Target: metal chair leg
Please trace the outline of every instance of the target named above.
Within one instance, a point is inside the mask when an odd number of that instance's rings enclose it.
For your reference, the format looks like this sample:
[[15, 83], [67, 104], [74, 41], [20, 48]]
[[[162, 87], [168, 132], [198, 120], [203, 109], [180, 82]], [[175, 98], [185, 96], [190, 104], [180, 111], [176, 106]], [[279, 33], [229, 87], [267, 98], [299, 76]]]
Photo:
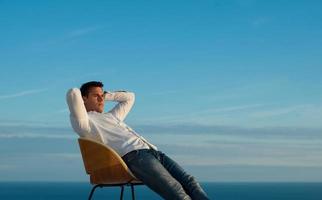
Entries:
[[131, 188], [132, 200], [135, 200], [134, 187], [133, 183], [132, 185], [131, 183]]
[[92, 189], [88, 198], [88, 200], [91, 200], [95, 190], [96, 190], [97, 187], [101, 187], [101, 185], [99, 184], [97, 185], [95, 185]]
[[123, 186], [119, 186], [121, 187], [121, 191], [120, 200], [123, 200], [123, 196], [124, 186], [122, 185]]
[[126, 183], [124, 184], [98, 184], [93, 187], [88, 198], [88, 200], [91, 200], [97, 187], [110, 187], [119, 186], [121, 187], [120, 200], [123, 200], [124, 188], [124, 186], [131, 186], [131, 192], [132, 200], [135, 200], [135, 195], [134, 186], [137, 185], [142, 185], [144, 184]]

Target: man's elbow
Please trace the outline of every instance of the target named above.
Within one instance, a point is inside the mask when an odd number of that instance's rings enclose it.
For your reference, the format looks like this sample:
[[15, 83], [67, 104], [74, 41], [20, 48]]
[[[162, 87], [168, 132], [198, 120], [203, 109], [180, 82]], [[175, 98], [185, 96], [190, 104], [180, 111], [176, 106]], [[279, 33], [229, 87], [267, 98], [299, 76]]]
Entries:
[[129, 98], [130, 100], [135, 101], [135, 93], [131, 92], [128, 92]]
[[67, 101], [70, 100], [75, 99], [75, 98], [80, 92], [81, 91], [77, 88], [72, 88], [68, 90], [66, 94], [66, 97]]

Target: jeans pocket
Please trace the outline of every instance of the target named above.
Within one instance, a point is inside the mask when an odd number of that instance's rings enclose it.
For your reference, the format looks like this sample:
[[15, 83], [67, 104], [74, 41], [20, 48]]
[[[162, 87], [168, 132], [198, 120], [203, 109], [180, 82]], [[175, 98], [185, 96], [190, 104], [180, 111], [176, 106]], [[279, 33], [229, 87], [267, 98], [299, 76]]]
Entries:
[[132, 151], [129, 153], [122, 157], [126, 164], [127, 163], [128, 164], [129, 163], [135, 159], [138, 155], [139, 151], [137, 150], [133, 150], [135, 151]]

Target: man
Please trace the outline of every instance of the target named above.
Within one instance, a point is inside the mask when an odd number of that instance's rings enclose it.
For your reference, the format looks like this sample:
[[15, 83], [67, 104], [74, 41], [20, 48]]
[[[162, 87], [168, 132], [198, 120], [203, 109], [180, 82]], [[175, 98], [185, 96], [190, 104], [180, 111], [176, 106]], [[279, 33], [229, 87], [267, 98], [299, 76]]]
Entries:
[[[194, 199], [199, 200], [208, 199], [208, 197], [193, 177], [185, 172], [177, 163], [163, 153], [158, 151], [156, 147], [147, 141], [123, 122], [125, 118], [133, 106], [135, 98], [134, 93], [124, 91], [108, 92], [103, 92], [103, 83], [93, 81], [85, 83], [81, 86], [80, 90], [76, 88], [70, 89], [67, 94], [67, 100], [70, 111], [70, 118], [73, 129], [82, 137], [94, 139], [113, 148], [123, 159], [133, 174], [146, 185], [165, 199], [177, 200], [185, 200]], [[108, 112], [104, 113], [104, 106], [105, 101], [115, 101], [119, 103]]]

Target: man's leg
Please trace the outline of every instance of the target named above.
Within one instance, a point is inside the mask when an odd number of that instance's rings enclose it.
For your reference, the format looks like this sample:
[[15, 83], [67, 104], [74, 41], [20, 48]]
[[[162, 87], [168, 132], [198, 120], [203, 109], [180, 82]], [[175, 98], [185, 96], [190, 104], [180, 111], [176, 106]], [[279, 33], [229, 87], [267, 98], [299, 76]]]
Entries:
[[152, 150], [138, 150], [140, 151], [135, 151], [123, 157], [124, 160], [134, 175], [139, 179], [146, 185], [165, 199], [170, 200], [192, 200], [186, 193], [181, 184], [174, 178], [172, 176], [164, 167], [157, 158], [155, 154]]
[[194, 200], [207, 200], [209, 199], [204, 191], [201, 187], [199, 183], [196, 181], [194, 177], [188, 174], [174, 161], [162, 152], [156, 152], [159, 154], [160, 160], [162, 164], [175, 179], [181, 184], [188, 195]]

